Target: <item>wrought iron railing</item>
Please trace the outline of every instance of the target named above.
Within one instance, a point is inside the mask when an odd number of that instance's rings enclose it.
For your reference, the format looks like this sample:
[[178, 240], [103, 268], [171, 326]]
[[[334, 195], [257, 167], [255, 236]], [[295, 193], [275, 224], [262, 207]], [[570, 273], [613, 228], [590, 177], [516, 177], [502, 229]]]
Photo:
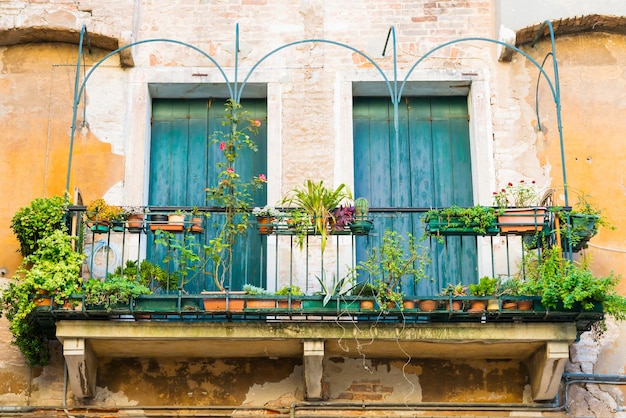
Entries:
[[[206, 260], [199, 254], [198, 269], [191, 271], [186, 284], [178, 276], [171, 287], [161, 284], [152, 294], [133, 297], [127, 302], [103, 306], [91, 303], [83, 294], [72, 295], [68, 304], [61, 306], [48, 299], [36, 311], [37, 319], [52, 330], [57, 319], [140, 319], [186, 321], [230, 321], [235, 320], [290, 321], [465, 322], [488, 321], [511, 322], [563, 321], [576, 323], [579, 332], [589, 329], [592, 324], [603, 319], [602, 307], [565, 309], [546, 308], [541, 302], [541, 296], [512, 296], [505, 293], [484, 296], [441, 294], [441, 288], [458, 282], [462, 287], [477, 283], [482, 276], [524, 279], [523, 259], [530, 254], [541, 256], [541, 251], [559, 241], [558, 223], [550, 210], [541, 213], [541, 230], [502, 234], [494, 233], [483, 235], [465, 231], [433, 230], [425, 216], [429, 216], [428, 209], [372, 209], [370, 215], [375, 227], [367, 234], [354, 234], [349, 230], [332, 232], [323, 255], [315, 232], [304, 235], [301, 247], [296, 233], [281, 223], [274, 224], [272, 230], [260, 233], [254, 221], [237, 257], [254, 255], [258, 268], [239, 262], [241, 275], [225, 286], [225, 291], [216, 291], [205, 276]], [[187, 236], [197, 245], [189, 248], [201, 249], [215, 222], [219, 224], [220, 212], [205, 208], [210, 217], [203, 216], [201, 224], [189, 217], [172, 225], [151, 217], [145, 217], [140, 226], [134, 225], [127, 219], [115, 228], [86, 220], [83, 207], [71, 207], [69, 215], [72, 234], [76, 235], [78, 248], [87, 254], [83, 273], [84, 279], [95, 278], [107, 280], [111, 274], [122, 273], [121, 268], [130, 260], [141, 262], [145, 260], [159, 266], [169, 279], [180, 270], [179, 260], [172, 259], [167, 246], [154, 240], [166, 230], [184, 241]], [[328, 296], [320, 291], [331, 289], [338, 279], [347, 276], [357, 281], [377, 280], [362, 273], [354, 277], [360, 262], [379, 246], [387, 229], [413, 234], [432, 260], [426, 272], [429, 278], [416, 283], [409, 276], [402, 280], [403, 303], [381, 306], [374, 297], [349, 290], [354, 282], [347, 281]], [[145, 215], [171, 214], [192, 208], [152, 207], [143, 209]], [[472, 307], [475, 301], [491, 302], [480, 309]], [[252, 285], [252, 293], [239, 291], [247, 285]], [[229, 285], [237, 282], [238, 288]]]
[[[503, 278], [514, 277], [523, 278], [525, 272], [521, 262], [528, 251], [540, 252], [538, 242], [554, 242], [558, 239], [552, 212], [546, 211], [534, 215], [531, 227], [524, 232], [500, 234], [500, 223], [493, 225], [496, 229], [481, 235], [471, 230], [445, 229], [433, 229], [432, 222], [423, 222], [428, 208], [408, 208], [404, 209], [371, 209], [370, 216], [374, 226], [368, 234], [353, 234], [349, 229], [331, 232], [325, 251], [321, 252], [319, 236], [313, 231], [300, 235], [285, 223], [275, 221], [268, 231], [251, 216], [249, 229], [234, 249], [232, 270], [222, 285], [232, 291], [241, 290], [247, 284], [273, 292], [285, 287], [298, 287], [308, 296], [322, 291], [323, 283], [329, 286], [349, 276], [352, 281], [374, 280], [358, 269], [359, 263], [380, 247], [385, 230], [399, 231], [402, 236], [412, 235], [431, 261], [426, 270], [426, 278], [416, 283], [412, 277], [403, 277], [401, 288], [407, 296], [437, 296], [446, 285], [461, 283], [468, 286], [484, 276]], [[142, 208], [143, 219], [138, 226], [129, 219], [106, 226], [95, 220], [86, 219], [84, 208], [71, 207], [72, 233], [78, 237], [78, 247], [87, 255], [83, 272], [85, 277], [104, 278], [125, 266], [130, 261], [137, 261], [137, 267], [144, 260], [160, 266], [168, 276], [178, 275], [178, 280], [169, 280], [157, 290], [161, 293], [169, 293], [181, 290], [189, 294], [198, 294], [204, 291], [218, 290], [210, 273], [213, 267], [204, 250], [221, 224], [222, 212], [218, 209], [205, 208], [197, 209], [194, 216], [190, 207], [156, 207]], [[184, 218], [168, 223], [167, 216], [181, 212], [186, 214]], [[187, 256], [194, 252], [198, 258], [184, 260], [186, 251]]]

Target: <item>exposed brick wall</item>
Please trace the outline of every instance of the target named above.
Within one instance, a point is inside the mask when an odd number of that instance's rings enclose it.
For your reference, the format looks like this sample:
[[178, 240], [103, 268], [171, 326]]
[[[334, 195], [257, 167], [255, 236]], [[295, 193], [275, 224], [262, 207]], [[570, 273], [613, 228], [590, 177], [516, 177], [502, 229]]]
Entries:
[[338, 400], [363, 401], [371, 402], [382, 401], [389, 395], [393, 394], [393, 387], [386, 385], [379, 379], [372, 380], [362, 380], [354, 383], [344, 392], [339, 395]]

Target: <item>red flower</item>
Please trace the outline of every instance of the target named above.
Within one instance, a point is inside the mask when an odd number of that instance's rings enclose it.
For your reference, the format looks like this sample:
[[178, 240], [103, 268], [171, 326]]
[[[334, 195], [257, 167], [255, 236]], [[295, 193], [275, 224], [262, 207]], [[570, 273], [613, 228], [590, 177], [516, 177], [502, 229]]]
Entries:
[[520, 183], [524, 183], [524, 182], [523, 178], [521, 181], [520, 179]]
[[263, 182], [267, 182], [267, 178], [266, 178], [265, 174], [262, 174], [262, 173], [258, 175], [259, 180]]
[[[510, 181], [508, 184], [509, 187], [512, 187], [513, 185]], [[503, 190], [504, 192], [504, 189]]]
[[224, 151], [226, 147], [226, 143], [224, 142], [220, 142], [219, 147], [220, 150], [223, 151]]
[[249, 123], [251, 123], [251, 126], [256, 127], [260, 127], [261, 125], [261, 121], [259, 120], [253, 120]]

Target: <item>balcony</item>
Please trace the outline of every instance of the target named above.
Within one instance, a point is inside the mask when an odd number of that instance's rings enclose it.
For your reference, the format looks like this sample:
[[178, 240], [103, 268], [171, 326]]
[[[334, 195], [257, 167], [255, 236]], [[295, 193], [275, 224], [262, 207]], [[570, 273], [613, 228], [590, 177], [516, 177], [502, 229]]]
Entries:
[[[571, 343], [594, 323], [603, 319], [603, 310], [553, 309], [542, 306], [541, 296], [441, 296], [439, 291], [449, 283], [475, 284], [481, 276], [506, 278], [526, 275], [519, 262], [531, 251], [540, 254], [540, 248], [529, 250], [522, 242], [531, 243], [540, 224], [541, 240], [549, 245], [559, 240], [558, 222], [550, 210], [535, 214], [529, 231], [501, 233], [506, 218], [500, 220], [494, 229], [478, 232], [437, 226], [435, 222], [422, 222], [428, 209], [371, 209], [374, 229], [365, 235], [341, 230], [330, 235], [325, 251], [321, 252], [319, 235], [305, 235], [302, 240], [285, 224], [275, 224], [270, 232], [255, 224], [238, 251], [239, 258], [255, 262], [238, 264], [238, 273], [226, 276], [225, 292], [218, 292], [207, 271], [211, 264], [199, 250], [218, 221], [222, 212], [202, 207], [211, 217], [202, 217], [202, 224], [190, 217], [171, 225], [147, 215], [139, 226], [125, 222], [115, 228], [84, 222], [84, 207], [70, 207], [72, 232], [87, 255], [83, 276], [107, 277], [129, 260], [148, 260], [164, 269], [169, 279], [152, 293], [131, 298], [130, 302], [106, 307], [87, 303], [83, 294], [77, 294], [66, 308], [50, 302], [36, 309], [37, 318], [64, 346], [73, 392], [86, 398], [94, 395], [97, 357], [299, 357], [304, 357], [307, 399], [322, 398], [321, 375], [323, 356], [396, 358], [408, 355], [415, 358], [518, 359], [528, 366], [534, 400], [545, 400], [554, 398]], [[428, 232], [421, 244], [432, 261], [427, 272], [432, 279], [415, 283], [405, 279], [401, 284], [406, 306], [365, 306], [373, 298], [336, 289], [329, 296], [320, 293], [324, 282], [331, 289], [333, 280], [349, 275], [370, 250], [380, 245], [385, 230], [400, 226], [411, 229], [416, 237]], [[180, 263], [181, 245], [198, 254], [192, 267]], [[144, 213], [165, 215], [193, 208], [145, 207]], [[273, 290], [268, 295], [254, 295], [241, 292], [245, 285]], [[472, 309], [469, 303], [475, 300], [492, 301], [487, 308]], [[420, 301], [435, 300], [435, 309], [420, 308]], [[520, 300], [530, 301], [530, 308], [522, 310]], [[274, 292], [280, 288], [288, 290], [278, 297]], [[290, 291], [301, 288], [304, 296]], [[372, 341], [362, 348], [359, 341]]]

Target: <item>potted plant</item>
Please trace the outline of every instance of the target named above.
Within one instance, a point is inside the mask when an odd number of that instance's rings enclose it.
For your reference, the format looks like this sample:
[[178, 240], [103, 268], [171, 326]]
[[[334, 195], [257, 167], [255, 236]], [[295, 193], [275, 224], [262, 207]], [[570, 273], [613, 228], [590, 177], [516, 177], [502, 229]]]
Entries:
[[257, 219], [257, 228], [259, 233], [265, 235], [270, 234], [274, 231], [273, 223], [278, 219], [282, 219], [284, 213], [272, 206], [267, 205], [262, 208], [258, 207], [253, 208], [252, 213]]
[[524, 234], [541, 232], [545, 226], [546, 222], [545, 216], [547, 211], [545, 207], [538, 206], [540, 198], [535, 185], [535, 181], [527, 182], [522, 179], [516, 184], [510, 182], [503, 188], [499, 191], [493, 193], [494, 204], [500, 209], [498, 220], [498, 224], [501, 233], [515, 233]]
[[559, 231], [562, 238], [562, 248], [568, 249], [571, 244], [573, 252], [577, 252], [587, 247], [587, 244], [592, 237], [596, 235], [600, 226], [615, 229], [602, 214], [601, 210], [595, 207], [586, 199], [582, 193], [579, 193], [577, 204], [569, 211], [564, 208], [555, 208], [555, 212], [558, 217], [560, 222]]
[[351, 229], [351, 225], [353, 221], [354, 207], [352, 206], [339, 206], [332, 211], [331, 226], [331, 231], [339, 232]]
[[249, 284], [245, 284], [243, 288], [245, 294], [250, 296], [246, 298], [246, 307], [252, 309], [271, 309], [276, 308], [276, 299], [274, 293], [263, 288]]
[[204, 223], [204, 217], [208, 217], [209, 213], [205, 212], [201, 212], [199, 208], [194, 206], [191, 212], [191, 224], [189, 228], [190, 232], [195, 233], [200, 233], [204, 232], [203, 221]]
[[324, 297], [322, 301], [322, 307], [324, 307], [334, 298], [337, 304], [337, 310], [341, 310], [342, 305], [340, 298], [350, 292], [353, 286], [354, 275], [349, 274], [338, 279], [333, 274], [332, 281], [328, 282], [326, 278], [316, 277], [320, 285], [320, 290], [319, 294], [323, 295]]
[[177, 210], [173, 213], [168, 213], [168, 220], [169, 230], [174, 231], [181, 231], [184, 229], [186, 214], [183, 210]]
[[427, 211], [423, 219], [426, 225], [425, 232], [430, 235], [437, 235], [437, 236], [450, 234], [454, 235], [473, 234], [483, 235], [492, 234], [497, 234], [499, 231], [496, 225], [497, 213], [494, 208], [482, 206], [477, 206], [464, 208], [454, 205], [450, 207], [439, 209], [432, 209]]
[[306, 236], [314, 233], [315, 231], [313, 223], [313, 218], [306, 212], [297, 208], [286, 213], [283, 218], [284, 219], [288, 229], [294, 233], [296, 237], [296, 241], [300, 249], [302, 250], [304, 242]]
[[84, 285], [85, 302], [87, 305], [87, 309], [98, 309], [103, 308], [108, 312], [115, 309], [129, 310], [131, 298], [134, 298], [140, 295], [150, 294], [151, 290], [146, 286], [136, 281], [134, 277], [121, 274], [110, 274], [106, 279], [90, 278]]
[[92, 231], [101, 233], [108, 232], [113, 220], [117, 223], [124, 220], [124, 211], [120, 206], [109, 205], [103, 198], [96, 198], [87, 206], [86, 210], [87, 224], [91, 227]]
[[375, 305], [376, 288], [373, 284], [368, 281], [364, 281], [356, 284], [351, 291], [352, 295], [360, 299], [360, 310], [370, 310], [374, 309]]
[[129, 206], [125, 206], [123, 209], [126, 214], [127, 228], [129, 232], [134, 233], [138, 233], [143, 231], [144, 225], [144, 211], [142, 207]]
[[13, 280], [3, 292], [2, 302], [6, 318], [9, 320], [9, 329], [13, 336], [13, 344], [19, 347], [30, 367], [46, 365], [48, 361], [47, 341], [44, 332], [31, 314], [35, 307], [34, 297], [37, 293], [44, 292], [50, 296], [49, 306], [53, 303], [61, 305], [72, 296], [81, 292], [82, 280], [80, 276], [81, 267], [85, 255], [74, 251], [72, 238], [61, 230], [57, 230], [37, 242], [37, 249], [31, 254], [25, 257]]
[[358, 235], [365, 235], [369, 233], [373, 226], [373, 222], [368, 218], [369, 214], [369, 204], [366, 198], [360, 197], [354, 200], [354, 214], [353, 219], [350, 225], [350, 228], [353, 234]]
[[299, 286], [295, 285], [287, 285], [282, 287], [276, 291], [276, 296], [278, 296], [278, 308], [285, 309], [283, 308], [300, 309], [302, 306], [302, 302], [301, 297], [304, 296], [304, 293]]
[[127, 260], [124, 266], [119, 266], [113, 273], [117, 275], [124, 275], [131, 281], [137, 282], [149, 288], [154, 293], [169, 293], [171, 290], [178, 291], [179, 279], [176, 274], [170, 274], [158, 265], [153, 263], [148, 260], [143, 260], [139, 264], [137, 260]]
[[[472, 296], [483, 297], [491, 296], [495, 296], [498, 282], [498, 278], [492, 278], [488, 276], [484, 276], [480, 278], [478, 283], [470, 284], [469, 287], [469, 291]], [[468, 311], [473, 313], [482, 312], [486, 309], [487, 305], [487, 300], [483, 299], [477, 299], [470, 302], [471, 306]]]
[[20, 208], [11, 219], [10, 226], [19, 242], [20, 246], [19, 252], [25, 257], [35, 252], [38, 248], [38, 241], [57, 230], [66, 231], [67, 229], [65, 222], [66, 218], [68, 203], [67, 197], [63, 196], [55, 196], [47, 198], [36, 198], [27, 206]]
[[243, 178], [237, 171], [241, 153], [256, 152], [258, 148], [254, 140], [254, 136], [257, 132], [261, 122], [249, 118], [248, 112], [244, 111], [241, 105], [230, 98], [226, 103], [225, 115], [222, 125], [228, 128], [224, 131], [216, 131], [212, 134], [211, 142], [218, 145], [222, 154], [221, 158], [217, 158], [216, 166], [220, 171], [213, 186], [206, 189], [206, 195], [207, 201], [220, 209], [223, 216], [223, 222], [219, 222], [219, 226], [214, 236], [203, 248], [209, 268], [204, 272], [211, 277], [217, 291], [224, 292], [226, 278], [231, 274], [234, 258], [240, 254], [233, 254], [233, 248], [239, 237], [246, 237], [251, 207], [254, 202], [254, 195], [263, 188], [267, 180], [265, 174], [259, 174], [250, 178]]
[[382, 310], [386, 310], [395, 305], [401, 305], [403, 298], [401, 287], [405, 278], [409, 278], [415, 283], [428, 277], [426, 268], [430, 262], [426, 247], [418, 246], [413, 236], [409, 233], [406, 238], [402, 236], [396, 231], [386, 230], [383, 236], [381, 245], [377, 248], [373, 248], [366, 259], [358, 263], [356, 270], [367, 273], [376, 289], [376, 298], [379, 306]]
[[[498, 282], [499, 287], [497, 291], [499, 296], [503, 297], [502, 304], [502, 310], [515, 310], [519, 308], [519, 301], [516, 297], [520, 295], [520, 281], [514, 278], [510, 277]], [[532, 306], [532, 301], [528, 300], [521, 300], [522, 304], [522, 310], [529, 310]]]
[[571, 310], [584, 311], [601, 309], [605, 313], [613, 316], [620, 321], [626, 319], [626, 297], [619, 295], [616, 290], [621, 278], [612, 272], [605, 276], [596, 276], [591, 270], [586, 257], [579, 263], [564, 258], [560, 247], [555, 246], [543, 251], [540, 257], [530, 254], [523, 260], [523, 267], [527, 275], [521, 285], [520, 293], [541, 296], [541, 302], [544, 308], [555, 310]]
[[353, 198], [351, 193], [345, 184], [340, 184], [334, 190], [323, 185], [323, 180], [316, 182], [308, 180], [303, 185], [299, 185], [286, 194], [281, 204], [284, 205], [298, 208], [312, 219], [315, 233], [321, 235], [321, 249], [324, 253], [327, 237], [330, 231], [329, 223], [333, 216], [332, 210]]
[[456, 300], [453, 298], [460, 297], [464, 297], [468, 295], [468, 287], [460, 282], [456, 284], [449, 284], [444, 288], [441, 291], [440, 295], [448, 298], [445, 302], [446, 310], [459, 311], [463, 309], [463, 304], [462, 300]]

